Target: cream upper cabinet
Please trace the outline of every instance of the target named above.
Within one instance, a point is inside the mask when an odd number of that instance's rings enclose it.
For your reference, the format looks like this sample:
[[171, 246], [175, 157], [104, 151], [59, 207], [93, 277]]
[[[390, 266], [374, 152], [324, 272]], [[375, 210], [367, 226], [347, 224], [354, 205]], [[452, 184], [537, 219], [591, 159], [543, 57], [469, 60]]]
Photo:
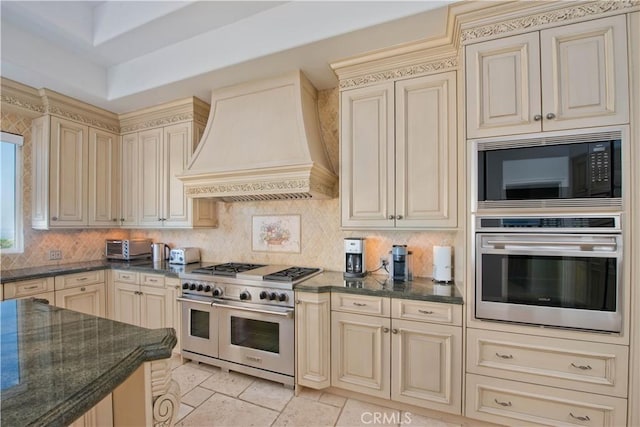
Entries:
[[89, 163], [88, 170], [88, 221], [90, 226], [113, 227], [119, 225], [120, 181], [119, 169], [120, 161], [120, 137], [113, 133], [89, 127], [89, 135], [88, 158]]
[[457, 227], [456, 202], [457, 173], [456, 168], [456, 72], [448, 72], [345, 91], [341, 95], [341, 200], [342, 226], [346, 228], [400, 228], [413, 229], [437, 227]]
[[118, 138], [116, 134], [77, 123], [73, 121], [54, 116], [45, 115], [32, 121], [33, 146], [32, 158], [34, 163], [33, 171], [32, 212], [32, 227], [36, 229], [98, 227], [117, 227], [119, 191], [118, 178], [119, 150]]
[[120, 204], [120, 225], [124, 227], [130, 227], [138, 225], [138, 195], [139, 191], [138, 186], [138, 134], [128, 134], [121, 137], [120, 183], [120, 189], [121, 193]]
[[474, 44], [466, 47], [467, 125], [467, 138], [473, 138], [620, 124], [629, 122], [629, 102], [627, 70], [626, 24], [624, 15], [620, 15]]
[[296, 292], [295, 320], [296, 336], [296, 347], [297, 367], [296, 380], [299, 385], [316, 389], [322, 389], [330, 386], [331, 379], [330, 364], [331, 352], [330, 354], [331, 319], [330, 307], [331, 301], [329, 293], [318, 293]]
[[[216, 203], [212, 200], [187, 198], [182, 181], [176, 178], [186, 168], [192, 154], [194, 145], [193, 132], [193, 123], [187, 122], [161, 128], [155, 128], [123, 136], [122, 180], [123, 184], [122, 211], [123, 225], [150, 228], [166, 227], [171, 228], [215, 227], [217, 223]], [[129, 159], [124, 155], [130, 152], [136, 152]], [[126, 181], [131, 176], [131, 181]]]

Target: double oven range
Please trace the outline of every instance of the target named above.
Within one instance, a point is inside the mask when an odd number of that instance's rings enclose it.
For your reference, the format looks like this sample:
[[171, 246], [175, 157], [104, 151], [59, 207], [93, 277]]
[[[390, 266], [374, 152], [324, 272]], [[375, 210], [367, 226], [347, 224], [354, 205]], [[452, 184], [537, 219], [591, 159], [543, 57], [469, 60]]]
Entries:
[[225, 263], [198, 268], [189, 273], [181, 274], [182, 294], [178, 299], [181, 303], [182, 321], [181, 339], [182, 343], [182, 355], [186, 358], [283, 383], [288, 386], [294, 386], [294, 285], [321, 272], [320, 268], [311, 268], [243, 263]]

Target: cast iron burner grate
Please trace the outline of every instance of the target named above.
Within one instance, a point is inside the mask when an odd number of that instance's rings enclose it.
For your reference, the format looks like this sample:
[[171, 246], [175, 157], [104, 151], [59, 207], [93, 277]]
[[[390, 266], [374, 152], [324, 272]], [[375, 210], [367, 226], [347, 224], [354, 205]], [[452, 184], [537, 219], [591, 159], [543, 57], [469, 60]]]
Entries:
[[292, 282], [299, 279], [306, 277], [321, 270], [318, 268], [291, 267], [289, 268], [263, 276], [263, 280], [279, 281]]
[[231, 263], [227, 263], [215, 265], [207, 266], [196, 269], [191, 272], [193, 273], [197, 273], [222, 276], [235, 277], [237, 273], [242, 273], [242, 272], [266, 266], [261, 264], [239, 263]]

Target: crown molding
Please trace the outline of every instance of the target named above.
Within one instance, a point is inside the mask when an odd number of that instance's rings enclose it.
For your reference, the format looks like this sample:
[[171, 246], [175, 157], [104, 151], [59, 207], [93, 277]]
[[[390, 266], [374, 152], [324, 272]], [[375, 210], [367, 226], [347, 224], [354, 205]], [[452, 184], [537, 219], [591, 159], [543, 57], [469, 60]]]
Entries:
[[189, 97], [183, 99], [119, 115], [120, 127], [121, 133], [124, 134], [190, 121], [200, 124], [204, 126], [207, 122], [210, 108], [209, 104], [195, 97]]
[[27, 116], [31, 118], [39, 117], [45, 113], [45, 107], [37, 90], [29, 86], [24, 85], [15, 81], [2, 77], [0, 80], [0, 99], [3, 111], [13, 111]]
[[120, 133], [120, 128], [118, 118], [116, 114], [67, 96], [46, 88], [38, 90], [45, 108], [45, 113], [57, 116], [90, 126], [106, 130], [115, 133]]

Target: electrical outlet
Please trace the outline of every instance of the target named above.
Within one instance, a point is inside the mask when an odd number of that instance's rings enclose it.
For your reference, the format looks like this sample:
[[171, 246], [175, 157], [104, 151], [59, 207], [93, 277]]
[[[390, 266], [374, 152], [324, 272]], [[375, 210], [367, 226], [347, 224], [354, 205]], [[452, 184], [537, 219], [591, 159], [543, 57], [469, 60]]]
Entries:
[[62, 254], [61, 250], [50, 250], [49, 253], [49, 260], [58, 260], [62, 259]]

